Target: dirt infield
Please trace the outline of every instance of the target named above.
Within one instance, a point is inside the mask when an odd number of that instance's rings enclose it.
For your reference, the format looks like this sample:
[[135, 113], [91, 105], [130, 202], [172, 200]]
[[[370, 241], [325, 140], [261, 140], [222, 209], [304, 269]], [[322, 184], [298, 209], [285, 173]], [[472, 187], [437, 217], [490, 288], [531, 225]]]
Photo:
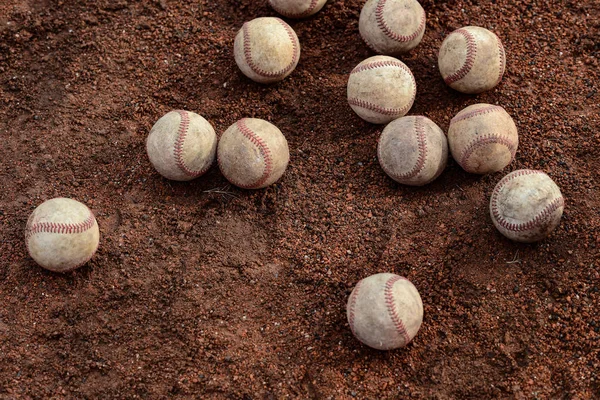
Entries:
[[[482, 177], [465, 173], [452, 159], [438, 180], [420, 189], [397, 184], [383, 173], [376, 158], [376, 141], [383, 127], [364, 122], [347, 106], [347, 74], [362, 60], [374, 54], [359, 37], [358, 21], [362, 0], [330, 0], [317, 15], [302, 21], [287, 20], [297, 33], [302, 47], [298, 68], [282, 82], [267, 86], [254, 83], [239, 72], [232, 54], [234, 36], [245, 20], [277, 15], [265, 1], [83, 0], [0, 0], [0, 399], [283, 399], [600, 399], [600, 175], [600, 6], [597, 1], [421, 1], [429, 19], [422, 43], [400, 59], [410, 67], [417, 81], [417, 98], [408, 115], [426, 115], [446, 132], [452, 116], [475, 102], [502, 105], [514, 119], [521, 138], [515, 161], [502, 172]], [[215, 166], [204, 176], [187, 184], [165, 180], [154, 171], [145, 152], [145, 139], [155, 120], [172, 109], [186, 109], [203, 115], [220, 134], [240, 117], [265, 118], [280, 128], [289, 141], [291, 161], [281, 181], [264, 190], [248, 191], [230, 186]], [[394, 272], [413, 281], [424, 302], [424, 323], [414, 341], [406, 348], [382, 353], [364, 346], [353, 337], [344, 314], [347, 297], [358, 280], [377, 272]], [[23, 234], [28, 215], [44, 200], [60, 196], [76, 198], [94, 210], [101, 232], [100, 248], [90, 263], [76, 271], [62, 276], [42, 270], [27, 254]], [[514, 244], [495, 230], [487, 210], [492, 189], [507, 172], [523, 168], [543, 169], [560, 187], [567, 203], [561, 224], [546, 240], [534, 245]], [[446, 34], [466, 24], [492, 29], [502, 40], [507, 54], [507, 71], [499, 87], [477, 96], [460, 94], [445, 86], [437, 68], [437, 51]]]

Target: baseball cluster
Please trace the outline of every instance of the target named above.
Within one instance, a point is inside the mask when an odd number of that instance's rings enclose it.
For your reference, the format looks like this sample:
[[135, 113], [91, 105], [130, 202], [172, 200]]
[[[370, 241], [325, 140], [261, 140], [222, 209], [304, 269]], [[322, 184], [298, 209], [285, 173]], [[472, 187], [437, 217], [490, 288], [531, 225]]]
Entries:
[[[451, 119], [447, 134], [433, 121], [422, 115], [407, 115], [417, 97], [417, 82], [410, 68], [396, 57], [416, 48], [424, 37], [426, 29], [426, 12], [417, 0], [367, 0], [360, 14], [357, 28], [366, 45], [378, 54], [359, 63], [348, 75], [347, 100], [350, 107], [359, 117], [373, 124], [385, 124], [376, 147], [376, 154], [381, 167], [390, 178], [403, 185], [420, 186], [430, 184], [443, 173], [450, 155], [468, 173], [484, 175], [502, 171], [516, 158], [519, 141], [517, 126], [507, 111], [499, 105], [478, 103], [467, 106]], [[280, 129], [268, 121], [257, 118], [241, 118], [219, 135], [209, 121], [199, 114], [185, 110], [174, 110], [166, 113], [155, 122], [146, 139], [147, 156], [154, 169], [167, 180], [189, 181], [205, 174], [215, 163], [227, 181], [242, 189], [260, 189], [268, 187], [282, 178], [290, 160], [288, 142]], [[407, 279], [393, 273], [380, 273], [359, 280], [347, 301], [347, 318], [351, 330], [358, 340], [375, 349], [388, 350], [406, 346], [417, 334], [423, 319], [423, 304], [417, 288]], [[94, 215], [84, 204], [68, 198], [56, 198], [44, 202], [34, 210], [26, 224], [25, 237], [28, 253], [41, 266], [56, 273], [70, 271], [88, 263], [99, 246], [99, 228]], [[541, 240], [553, 231], [560, 222], [564, 206], [564, 200], [558, 187], [547, 174], [540, 171], [522, 169], [511, 172], [499, 181], [491, 193], [489, 212], [493, 223], [499, 232], [511, 240], [528, 243]], [[506, 68], [505, 51], [499, 37], [483, 27], [467, 26], [450, 33], [440, 45], [438, 59], [439, 72], [448, 87], [463, 93], [475, 94], [490, 90], [500, 83]], [[262, 17], [244, 23], [235, 36], [233, 43], [233, 58], [242, 73], [251, 80], [263, 84], [278, 82], [291, 75], [299, 63], [301, 52], [300, 42], [293, 28], [280, 18]], [[311, 17], [325, 6], [326, 0], [269, 0], [269, 5], [283, 17], [297, 19]]]

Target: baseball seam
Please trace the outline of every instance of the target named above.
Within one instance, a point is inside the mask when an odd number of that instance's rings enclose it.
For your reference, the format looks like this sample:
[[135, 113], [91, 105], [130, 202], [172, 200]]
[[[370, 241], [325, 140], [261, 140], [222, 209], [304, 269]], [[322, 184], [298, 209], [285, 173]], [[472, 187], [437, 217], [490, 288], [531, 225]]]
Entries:
[[349, 300], [348, 311], [348, 315], [349, 325], [352, 332], [354, 336], [360, 339], [355, 330], [354, 325], [355, 315], [355, 311], [356, 303], [360, 286], [361, 286], [363, 281], [361, 279], [356, 285], [351, 295]]
[[495, 86], [497, 86], [500, 82], [503, 76], [505, 69], [505, 51], [503, 46], [498, 36], [496, 34], [495, 36], [497, 41], [499, 54], [499, 72], [498, 77], [494, 85]]
[[408, 68], [402, 62], [398, 61], [388, 60], [383, 61], [379, 61], [371, 62], [366, 64], [358, 65], [351, 71], [351, 75], [368, 70], [385, 67], [398, 67], [404, 69]]
[[461, 28], [453, 32], [461, 35], [465, 38], [467, 51], [465, 62], [459, 70], [443, 79], [448, 86], [458, 81], [466, 76], [470, 71], [474, 64], [477, 52], [477, 46], [476, 41], [474, 37], [470, 32], [465, 29]]
[[294, 36], [294, 33], [287, 23], [278, 18], [275, 18], [285, 29], [292, 43], [293, 49], [292, 61], [283, 69], [279, 71], [273, 72], [266, 71], [258, 67], [252, 59], [249, 27], [247, 22], [242, 26], [243, 36], [243, 45], [246, 62], [252, 71], [258, 75], [267, 78], [274, 78], [283, 76], [293, 69], [299, 57], [299, 47]]
[[281, 9], [280, 7], [276, 6], [272, 0], [269, 0], [269, 3], [272, 8], [277, 12], [282, 15], [289, 18], [302, 18], [311, 15], [316, 7], [319, 0], [312, 0], [309, 6], [305, 11], [298, 13], [290, 13], [286, 11]]
[[489, 105], [484, 107], [464, 113], [460, 112], [451, 120], [450, 125], [454, 124], [461, 121], [477, 116], [487, 114], [492, 112], [501, 111], [505, 111], [501, 106], [493, 105]]
[[384, 115], [393, 116], [400, 115], [406, 107], [402, 108], [387, 108], [359, 99], [355, 98], [351, 98], [347, 100], [351, 106], [355, 106], [370, 110]]
[[392, 290], [395, 283], [400, 280], [406, 280], [406, 278], [395, 275], [386, 281], [384, 294], [385, 298], [386, 307], [398, 334], [404, 338], [404, 347], [409, 343], [411, 339], [402, 320], [401, 319], [396, 308], [396, 307]]
[[389, 38], [395, 41], [400, 42], [409, 42], [417, 38], [425, 28], [426, 17], [424, 9], [422, 10], [422, 14], [419, 25], [416, 30], [416, 31], [409, 35], [401, 35], [392, 31], [392, 30], [385, 20], [384, 15], [384, 8], [387, 0], [379, 0], [376, 6], [375, 14], [377, 23], [377, 25], [384, 34]]
[[535, 174], [545, 174], [542, 172], [534, 170], [520, 170], [503, 178], [498, 184], [492, 193], [491, 202], [492, 215], [498, 224], [509, 231], [518, 232], [526, 231], [536, 227], [559, 208], [564, 206], [564, 198], [561, 196], [555, 199], [540, 212], [540, 213], [530, 220], [522, 223], [510, 223], [505, 217], [501, 215], [498, 205], [498, 199], [501, 189], [510, 181], [518, 177]]
[[180, 122], [174, 147], [174, 154], [177, 166], [185, 174], [192, 177], [198, 177], [207, 171], [210, 166], [210, 163], [199, 170], [191, 170], [186, 164], [183, 157], [183, 148], [189, 129], [190, 123], [189, 112], [182, 110], [178, 110], [176, 111], [180, 116]]
[[[243, 118], [236, 123], [236, 127], [240, 132], [245, 137], [253, 144], [257, 147], [262, 156], [264, 163], [264, 170], [262, 175], [256, 182], [249, 184], [245, 184], [235, 180], [228, 176], [225, 177], [236, 186], [246, 189], [255, 189], [261, 187], [269, 178], [273, 170], [273, 161], [271, 152], [266, 142], [254, 132], [246, 125], [246, 118]], [[218, 160], [218, 161], [220, 165], [220, 160]], [[220, 171], [223, 171], [222, 167]]]
[[72, 223], [40, 222], [34, 224], [29, 227], [26, 235], [28, 239], [32, 236], [38, 233], [47, 233], [70, 234], [75, 234], [82, 233], [90, 229], [94, 226], [95, 218], [90, 210], [88, 217], [84, 221], [77, 223]]
[[461, 155], [459, 163], [462, 167], [466, 166], [472, 154], [476, 149], [489, 144], [498, 144], [503, 145], [510, 151], [511, 155], [511, 161], [513, 160], [516, 154], [517, 146], [509, 137], [493, 134], [486, 134], [477, 138], [466, 146]]

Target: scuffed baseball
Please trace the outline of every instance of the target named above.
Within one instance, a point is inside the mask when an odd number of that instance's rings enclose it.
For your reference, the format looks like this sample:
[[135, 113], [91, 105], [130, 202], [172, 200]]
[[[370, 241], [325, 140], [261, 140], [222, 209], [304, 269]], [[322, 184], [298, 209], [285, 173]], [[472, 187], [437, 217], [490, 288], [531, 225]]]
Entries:
[[477, 174], [488, 174], [502, 170], [514, 159], [518, 146], [518, 133], [515, 123], [508, 113], [500, 106], [481, 103], [469, 106], [462, 110], [451, 120], [448, 133], [448, 140], [452, 156], [465, 171]]
[[421, 298], [415, 286], [405, 278], [391, 273], [380, 273], [368, 277], [358, 282], [350, 295], [347, 305], [347, 316], [350, 327], [355, 337], [363, 343], [378, 350], [390, 350], [406, 346], [416, 335], [421, 325], [423, 317], [423, 306]]
[[492, 32], [484, 28], [473, 26], [467, 26], [454, 31], [445, 38], [439, 50], [438, 63], [440, 72], [447, 85], [456, 90], [464, 93], [473, 94], [480, 93], [491, 89], [499, 84], [504, 73], [506, 61], [504, 48], [499, 38]]
[[509, 173], [494, 188], [490, 201], [490, 212], [493, 223], [500, 232], [509, 239], [520, 242], [529, 243], [539, 241], [551, 233], [560, 223], [564, 207], [564, 199], [557, 184], [546, 174], [541, 171], [523, 169]]
[[286, 138], [277, 127], [265, 120], [253, 118], [244, 118], [229, 127], [222, 135], [219, 142], [217, 152], [218, 163], [221, 171], [227, 180], [236, 186], [247, 189], [258, 189], [266, 187], [280, 179], [287, 167], [289, 160], [289, 150]]
[[384, 124], [405, 115], [413, 105], [416, 94], [416, 81], [410, 69], [402, 62], [392, 57], [386, 56], [374, 56], [363, 61], [354, 68], [350, 74], [347, 87], [348, 102], [352, 109], [363, 119], [371, 123]]
[[297, 35], [289, 25], [281, 19], [272, 17], [260, 17], [245, 23], [235, 37], [234, 46], [234, 55], [236, 63], [244, 75], [259, 83], [270, 83], [280, 81], [289, 75], [297, 66], [300, 56], [300, 45]]
[[25, 232], [25, 238], [28, 251], [37, 264], [48, 270], [56, 272], [66, 272], [76, 269], [88, 262], [97, 250], [99, 243], [99, 229], [96, 219], [87, 206], [75, 200], [67, 198], [56, 198], [46, 201], [39, 205], [30, 216], [27, 222]]
[[328, 0], [269, 0], [269, 5], [278, 13], [288, 18], [304, 18], [315, 14], [323, 8], [327, 1]]
[[390, 55], [397, 55], [408, 51], [416, 47], [421, 41], [425, 31], [426, 23], [426, 13], [417, 0], [368, 0], [362, 8], [359, 19], [359, 31], [366, 44], [376, 53]]
[[437, 178], [442, 172], [447, 164], [448, 154], [448, 146], [446, 137], [440, 127], [424, 116], [406, 116], [393, 121], [386, 126], [380, 136], [377, 149], [377, 154], [380, 165], [387, 175], [397, 182], [406, 185], [420, 186], [429, 183]]
[[156, 122], [150, 132], [146, 142], [146, 148], [149, 159], [156, 170], [165, 178], [178, 181], [187, 181], [203, 175], [213, 163], [216, 155], [217, 137], [211, 124], [198, 114], [182, 110], [168, 112]]

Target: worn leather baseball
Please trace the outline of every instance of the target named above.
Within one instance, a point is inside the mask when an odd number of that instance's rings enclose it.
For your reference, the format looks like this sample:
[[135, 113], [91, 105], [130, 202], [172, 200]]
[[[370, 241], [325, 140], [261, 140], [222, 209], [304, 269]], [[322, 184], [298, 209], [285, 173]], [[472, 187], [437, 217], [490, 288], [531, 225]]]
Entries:
[[421, 298], [415, 286], [405, 278], [391, 273], [380, 273], [368, 277], [358, 282], [350, 295], [347, 305], [347, 316], [350, 327], [355, 337], [363, 343], [378, 350], [390, 350], [406, 346], [416, 335], [421, 325], [423, 317], [423, 306]]
[[236, 63], [244, 75], [259, 83], [270, 83], [280, 81], [289, 75], [297, 66], [300, 56], [300, 45], [297, 35], [289, 25], [281, 19], [272, 17], [260, 17], [245, 23], [235, 37], [234, 46], [234, 55]]
[[181, 110], [168, 112], [156, 122], [149, 133], [146, 144], [147, 153], [152, 164], [159, 173], [166, 178], [179, 181], [187, 181], [203, 175], [213, 163], [216, 155], [217, 137], [211, 124], [201, 116], [192, 112]]
[[392, 57], [386, 56], [375, 56], [367, 59], [358, 64], [350, 74], [347, 87], [348, 102], [353, 110], [363, 119], [369, 122], [379, 124], [387, 123], [406, 114], [412, 106], [416, 95], [416, 81], [410, 69], [402, 62]]
[[73, 270], [83, 265], [89, 261], [97, 250], [99, 243], [99, 227], [93, 214], [88, 207], [78, 201], [67, 198], [56, 198], [46, 201], [39, 205], [30, 216], [26, 224], [25, 237], [27, 248], [30, 255], [41, 267], [56, 272], [65, 272]]
[[429, 183], [437, 178], [442, 172], [447, 164], [448, 154], [448, 146], [446, 137], [441, 129], [431, 120], [423, 116], [406, 116], [395, 120], [387, 125], [380, 136], [377, 151], [379, 163], [388, 176], [397, 182], [407, 185], [420, 186]]
[[473, 94], [480, 93], [491, 89], [499, 84], [504, 73], [506, 61], [504, 48], [499, 38], [492, 32], [484, 28], [473, 26], [467, 26], [454, 31], [445, 38], [440, 48], [438, 58], [439, 69], [444, 80], [451, 88], [464, 93]]
[[269, 5], [278, 13], [288, 18], [304, 18], [313, 15], [322, 9], [325, 4], [326, 4], [327, 0], [269, 0]]
[[520, 242], [529, 243], [538, 241], [544, 238], [549, 234], [559, 225], [564, 210], [564, 199], [558, 186], [547, 174], [536, 170], [523, 169], [509, 173], [494, 188], [490, 201], [490, 212], [493, 223], [500, 232], [509, 239]]
[[426, 16], [423, 7], [415, 0], [368, 0], [363, 7], [359, 19], [359, 31], [364, 41], [371, 49], [380, 54], [395, 55], [406, 52], [416, 47], [421, 41], [425, 31], [426, 23]]
[[217, 151], [218, 163], [221, 171], [228, 181], [236, 186], [247, 189], [257, 189], [266, 187], [274, 183], [282, 176], [286, 169], [289, 161], [289, 150], [287, 140], [278, 128], [265, 120], [252, 118], [245, 118], [238, 121], [227, 129], [220, 138]]
[[448, 140], [452, 156], [465, 171], [477, 174], [487, 174], [499, 171], [506, 167], [514, 159], [518, 145], [518, 135], [516, 125], [508, 113], [500, 106], [481, 103], [469, 106], [462, 110], [451, 120], [448, 133]]

